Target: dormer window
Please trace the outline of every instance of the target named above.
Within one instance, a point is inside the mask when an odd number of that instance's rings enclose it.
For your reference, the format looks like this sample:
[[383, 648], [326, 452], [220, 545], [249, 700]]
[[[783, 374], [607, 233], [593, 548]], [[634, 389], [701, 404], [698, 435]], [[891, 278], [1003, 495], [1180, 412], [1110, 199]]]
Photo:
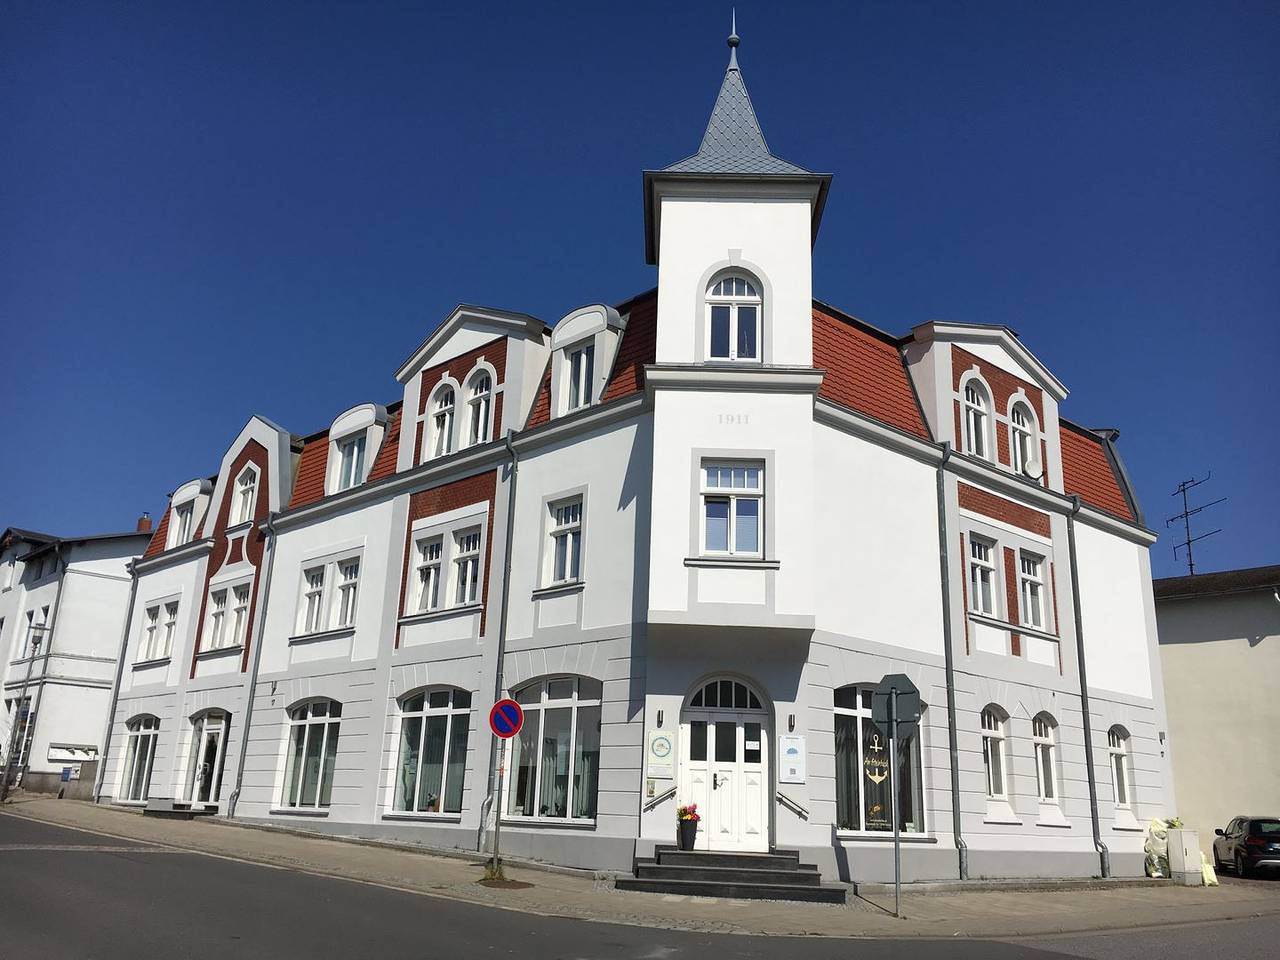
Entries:
[[437, 393], [432, 421], [433, 441], [433, 456], [437, 457], [447, 455], [453, 451], [453, 436], [455, 397], [453, 389], [446, 386]]
[[713, 360], [746, 361], [755, 362], [760, 361], [760, 318], [762, 303], [755, 281], [742, 276], [733, 275], [719, 278], [707, 290], [708, 328], [707, 357]]
[[492, 382], [489, 374], [481, 372], [472, 377], [469, 389], [468, 406], [468, 445], [474, 445], [486, 442], [489, 438], [489, 422], [492, 394]]
[[1011, 465], [1014, 471], [1020, 474], [1030, 472], [1028, 466], [1037, 460], [1036, 451], [1034, 417], [1026, 404], [1019, 402], [1014, 404], [1010, 414], [1011, 446]]
[[362, 432], [339, 442], [340, 466], [338, 490], [346, 490], [363, 482], [366, 444], [366, 434]]
[[232, 524], [236, 525], [250, 521], [253, 517], [256, 499], [256, 486], [258, 478], [257, 470], [252, 466], [246, 466], [237, 478], [236, 483]]
[[985, 459], [990, 459], [990, 446], [988, 441], [989, 405], [987, 393], [980, 383], [971, 379], [964, 387], [964, 449], [966, 453]]
[[594, 341], [588, 341], [568, 350], [570, 379], [567, 410], [575, 410], [591, 405], [593, 397], [594, 356]]
[[188, 543], [192, 538], [192, 530], [194, 511], [194, 502], [190, 501], [177, 506], [174, 511], [175, 530], [173, 546], [178, 546]]

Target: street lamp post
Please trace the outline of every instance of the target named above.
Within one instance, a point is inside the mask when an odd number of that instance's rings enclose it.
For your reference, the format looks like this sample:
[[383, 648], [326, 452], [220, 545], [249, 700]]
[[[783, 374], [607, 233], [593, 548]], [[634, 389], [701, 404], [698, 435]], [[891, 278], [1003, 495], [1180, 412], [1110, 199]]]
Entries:
[[[0, 773], [0, 804], [6, 799], [10, 787], [11, 773], [14, 767], [14, 751], [18, 740], [19, 722], [19, 713], [28, 701], [28, 689], [33, 666], [38, 657], [43, 635], [48, 625], [33, 625], [31, 629], [32, 634], [31, 641], [32, 647], [20, 695], [15, 707], [3, 769]], [[33, 718], [29, 705], [22, 733], [25, 738], [29, 735]], [[24, 757], [23, 767], [25, 768], [27, 758]]]

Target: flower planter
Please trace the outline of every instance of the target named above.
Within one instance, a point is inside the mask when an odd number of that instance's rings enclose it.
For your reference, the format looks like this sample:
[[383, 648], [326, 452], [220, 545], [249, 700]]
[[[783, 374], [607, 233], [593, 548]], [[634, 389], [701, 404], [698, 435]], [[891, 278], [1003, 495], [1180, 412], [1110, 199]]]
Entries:
[[690, 819], [678, 820], [678, 849], [684, 851], [690, 851], [694, 849], [698, 825], [698, 821]]

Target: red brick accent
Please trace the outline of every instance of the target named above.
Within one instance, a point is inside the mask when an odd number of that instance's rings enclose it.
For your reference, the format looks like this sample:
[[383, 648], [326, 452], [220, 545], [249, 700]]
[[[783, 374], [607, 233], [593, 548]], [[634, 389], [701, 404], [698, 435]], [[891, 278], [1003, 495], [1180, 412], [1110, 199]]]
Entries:
[[[492, 385], [495, 389], [505, 382], [505, 363], [507, 355], [507, 337], [501, 336], [448, 361], [427, 368], [422, 371], [418, 413], [420, 417], [425, 413], [431, 392], [445, 376], [451, 377], [465, 388], [465, 381], [476, 365], [482, 359], [493, 367], [496, 374], [496, 382]], [[466, 400], [462, 395], [455, 398], [455, 417], [460, 412]]]
[[[632, 302], [627, 322], [609, 380], [601, 397], [602, 403], [628, 396], [644, 389], [644, 367], [656, 361], [656, 346], [657, 296], [655, 291]], [[549, 385], [548, 381], [548, 407], [549, 411]]]
[[1092, 432], [1065, 421], [1060, 421], [1060, 441], [1062, 453], [1064, 489], [1067, 494], [1074, 494], [1090, 505], [1132, 523], [1135, 518], [1122, 491], [1120, 480], [1112, 470], [1111, 463], [1103, 447], [1103, 439]]
[[166, 548], [168, 527], [172, 510], [172, 503], [166, 509], [154, 531], [153, 535], [142, 555], [142, 559], [147, 559], [160, 553]]
[[[480, 632], [484, 634], [486, 620], [491, 558], [493, 553], [492, 535], [493, 531], [494, 501], [497, 479], [497, 470], [487, 472], [430, 489], [421, 490], [411, 494], [407, 521], [398, 614], [403, 614], [410, 571], [410, 560], [413, 543], [412, 526], [415, 521], [481, 502], [488, 502], [481, 588], [482, 605]], [[399, 647], [400, 631], [397, 627], [395, 645]]]
[[[1007, 620], [1011, 625], [1017, 624], [1020, 618], [1019, 614], [1020, 610], [1017, 581], [1017, 560], [1014, 549], [1004, 546], [1003, 551], [1004, 558]], [[1017, 632], [1011, 632], [1011, 651], [1013, 656], [1021, 656], [1020, 636]]]
[[995, 423], [995, 429], [997, 455], [998, 461], [1002, 464], [1011, 465], [1010, 438], [1008, 424]]
[[415, 430], [415, 435], [413, 465], [415, 466], [422, 462], [422, 448], [425, 429], [424, 421], [420, 420], [416, 423]]
[[236, 538], [243, 541], [244, 557], [256, 570], [251, 583], [251, 596], [241, 666], [242, 671], [247, 668], [253, 637], [257, 596], [258, 579], [256, 571], [260, 569], [263, 553], [264, 537], [257, 525], [268, 516], [270, 508], [269, 490], [271, 481], [268, 451], [255, 440], [249, 440], [231, 464], [221, 502], [216, 505], [215, 523], [211, 534], [214, 542], [209, 556], [197, 623], [196, 640], [191, 654], [190, 677], [195, 678], [196, 655], [200, 651], [210, 584], [213, 578], [226, 565], [236, 561], [229, 556], [234, 553], [226, 535], [236, 479], [246, 465], [252, 462], [258, 470], [255, 506], [252, 525], [244, 536]]
[[1009, 399], [1020, 387], [1024, 390], [1042, 429], [1044, 422], [1042, 392], [1038, 387], [1000, 368], [953, 344], [952, 349], [953, 377], [953, 390], [958, 392], [963, 374], [975, 367], [992, 390], [995, 412], [1004, 415]]
[[965, 641], [965, 650], [967, 656], [970, 652], [967, 592], [968, 570], [968, 560], [965, 542], [965, 536], [962, 532], [959, 537], [960, 541], [961, 565], [960, 570], [961, 574], [963, 614]]
[[243, 538], [238, 537], [231, 540], [227, 560], [227, 564], [234, 564], [243, 561], [243, 553], [244, 543]]
[[319, 501], [325, 496], [325, 481], [329, 448], [329, 434], [327, 430], [322, 433], [307, 439], [299, 457], [291, 498], [288, 504], [288, 509], [293, 509]]
[[1051, 537], [1050, 522], [1048, 515], [962, 482], [958, 484], [958, 501], [960, 508], [1013, 525], [1046, 538]]
[[929, 438], [928, 430], [912, 389], [908, 373], [896, 343], [875, 334], [852, 321], [832, 316], [815, 306], [813, 310], [813, 365], [826, 371], [818, 395], [840, 405], [867, 415], [916, 436]]
[[395, 474], [396, 470], [400, 432], [401, 410], [397, 408], [393, 410], [389, 409], [389, 414], [382, 444], [370, 470], [368, 478], [369, 483]]

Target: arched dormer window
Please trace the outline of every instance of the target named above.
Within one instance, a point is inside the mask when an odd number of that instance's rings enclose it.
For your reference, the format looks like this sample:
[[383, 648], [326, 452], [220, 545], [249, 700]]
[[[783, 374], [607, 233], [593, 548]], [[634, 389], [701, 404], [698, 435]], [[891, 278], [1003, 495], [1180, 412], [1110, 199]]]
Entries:
[[339, 491], [348, 489], [363, 482], [365, 471], [365, 459], [367, 439], [366, 433], [362, 431], [339, 441], [337, 445], [340, 459], [339, 475], [337, 488]]
[[979, 380], [972, 378], [964, 385], [963, 401], [964, 413], [964, 452], [985, 459], [991, 459], [991, 445], [989, 440], [990, 406], [989, 394]]
[[452, 387], [444, 386], [438, 390], [435, 397], [431, 424], [432, 434], [432, 455], [436, 457], [443, 456], [453, 452], [454, 444], [454, 434], [455, 394]]
[[467, 431], [468, 445], [475, 445], [486, 442], [489, 438], [489, 422], [492, 403], [492, 382], [488, 373], [481, 371], [474, 374], [470, 380], [468, 390]]
[[707, 314], [707, 357], [712, 360], [759, 362], [761, 358], [760, 335], [762, 302], [757, 281], [740, 274], [732, 274], [715, 279], [707, 290], [706, 298]]
[[1032, 475], [1034, 465], [1038, 463], [1038, 445], [1036, 437], [1037, 433], [1035, 417], [1028, 405], [1021, 401], [1014, 403], [1010, 411], [1010, 443], [1011, 466], [1015, 473]]
[[232, 515], [232, 525], [248, 522], [253, 519], [256, 500], [256, 488], [258, 480], [258, 470], [252, 465], [246, 465], [236, 479]]

